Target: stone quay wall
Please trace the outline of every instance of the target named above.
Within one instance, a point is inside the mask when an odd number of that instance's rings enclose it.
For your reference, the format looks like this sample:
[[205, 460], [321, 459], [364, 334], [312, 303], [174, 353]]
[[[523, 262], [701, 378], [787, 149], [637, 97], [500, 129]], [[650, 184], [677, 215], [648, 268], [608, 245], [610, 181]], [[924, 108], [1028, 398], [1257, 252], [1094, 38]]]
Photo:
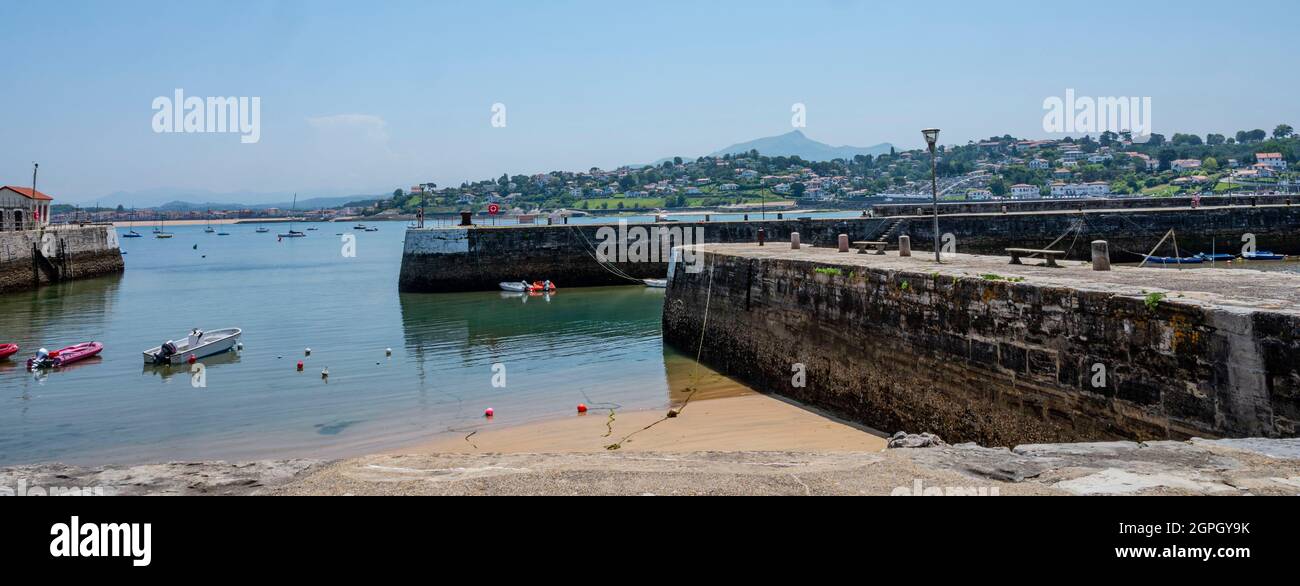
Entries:
[[[33, 289], [58, 281], [88, 278], [123, 272], [124, 264], [116, 233], [112, 226], [102, 225], [82, 226], [53, 226], [38, 230], [0, 232], [0, 293]], [[33, 256], [33, 249], [40, 251], [38, 257]]]
[[[1033, 212], [1056, 211], [1141, 209], [1164, 208], [1190, 208], [1193, 204], [1193, 198], [1189, 196], [1176, 197], [1044, 199], [983, 201], [939, 202], [940, 214], [1001, 213], [1005, 207], [1007, 212]], [[1226, 195], [1201, 197], [1199, 203], [1201, 207], [1274, 205], [1300, 204], [1300, 195]], [[871, 204], [875, 216], [912, 216], [933, 214], [933, 203], [919, 198], [910, 202], [894, 202]]]
[[[1295, 437], [1300, 430], [1300, 312], [1164, 300], [1153, 307], [1137, 290], [1118, 292], [1113, 288], [1065, 286], [1050, 279], [990, 280], [977, 274], [912, 262], [909, 268], [835, 264], [746, 253], [759, 247], [705, 247], [703, 273], [673, 272], [662, 316], [665, 342], [693, 355], [702, 347], [702, 362], [763, 392], [777, 393], [884, 431], [931, 432], [953, 442], [973, 441], [990, 447], [1052, 442], [1185, 439], [1192, 437]], [[999, 259], [987, 259], [989, 267], [1006, 267]]]
[[[1175, 231], [1179, 254], [1186, 256], [1200, 252], [1239, 252], [1244, 234], [1254, 234], [1258, 248], [1285, 254], [1300, 254], [1300, 206], [1274, 205], [1177, 210], [1054, 212], [1008, 214], [941, 215], [940, 234], [953, 234], [958, 253], [1002, 255], [1008, 247], [1041, 248], [1068, 234], [1053, 246], [1069, 252], [1068, 259], [1088, 260], [1090, 239], [1108, 239], [1115, 262], [1139, 262], [1171, 228]], [[550, 279], [561, 287], [618, 285], [630, 283], [628, 278], [663, 278], [668, 271], [667, 254], [648, 262], [621, 262], [616, 257], [607, 266], [595, 261], [601, 225], [525, 226], [412, 229], [407, 231], [398, 288], [404, 292], [447, 292], [496, 290], [499, 282]], [[810, 246], [834, 246], [839, 233], [848, 234], [852, 240], [886, 239], [895, 248], [898, 236], [908, 235], [916, 251], [933, 251], [934, 234], [931, 219], [912, 217], [879, 217], [844, 219], [797, 219], [720, 222], [678, 222], [630, 225], [685, 230], [702, 229], [704, 243], [756, 242], [761, 228], [769, 240], [788, 241], [791, 232], [799, 232], [804, 243]], [[1172, 239], [1156, 254], [1174, 256]]]

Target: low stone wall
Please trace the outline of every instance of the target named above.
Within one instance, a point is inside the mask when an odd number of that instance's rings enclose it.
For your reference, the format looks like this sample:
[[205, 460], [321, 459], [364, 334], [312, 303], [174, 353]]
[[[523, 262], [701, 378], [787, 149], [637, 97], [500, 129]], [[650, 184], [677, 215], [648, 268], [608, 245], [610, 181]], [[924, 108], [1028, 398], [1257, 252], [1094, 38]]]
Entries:
[[[937, 433], [947, 439], [999, 446], [1041, 442], [1178, 439], [1193, 437], [1293, 437], [1300, 431], [1300, 311], [1183, 303], [1171, 297], [1151, 307], [1137, 288], [1068, 286], [1047, 277], [1019, 282], [983, 279], [976, 269], [935, 268], [932, 263], [879, 267], [845, 264], [821, 262], [769, 256], [756, 247], [706, 247], [704, 273], [674, 272], [662, 315], [665, 341], [693, 355], [699, 348], [703, 329], [702, 362], [755, 388], [806, 402], [879, 429]], [[986, 267], [1009, 268], [999, 259], [988, 259]], [[1264, 277], [1290, 278], [1300, 285], [1300, 277], [1259, 273]], [[1105, 369], [1099, 386], [1096, 364]]]
[[[1300, 254], [1300, 206], [1224, 207], [1183, 210], [1055, 212], [985, 215], [942, 215], [939, 233], [954, 235], [957, 253], [1002, 255], [1008, 247], [1040, 248], [1055, 242], [1055, 247], [1069, 252], [1068, 258], [1087, 260], [1089, 240], [1108, 239], [1115, 262], [1138, 262], [1171, 229], [1175, 230], [1180, 254], [1186, 256], [1200, 252], [1238, 252], [1245, 234], [1255, 234], [1258, 248], [1284, 254]], [[630, 282], [618, 273], [634, 278], [663, 278], [668, 268], [666, 256], [654, 262], [613, 262], [609, 268], [595, 261], [601, 225], [559, 225], [415, 229], [407, 231], [398, 288], [404, 292], [445, 292], [495, 290], [502, 281], [551, 279], [561, 287], [620, 285]], [[933, 251], [934, 234], [930, 218], [875, 218], [660, 223], [631, 225], [686, 230], [702, 229], [704, 243], [757, 242], [759, 228], [765, 231], [768, 239], [788, 241], [791, 232], [800, 232], [802, 241], [810, 246], [833, 246], [839, 233], [848, 234], [852, 240], [888, 238], [893, 247], [898, 236], [909, 235], [915, 250]], [[1157, 254], [1172, 257], [1174, 251], [1171, 240]]]
[[[69, 280], [87, 278], [123, 272], [124, 265], [115, 230], [110, 226], [95, 225], [91, 226], [57, 226], [44, 229], [13, 232], [0, 232], [0, 293], [31, 289], [48, 284], [56, 280]], [[33, 258], [33, 246], [43, 251], [42, 256], [50, 263], [46, 265]]]
[[[1004, 207], [1008, 212], [1024, 212], [1137, 209], [1191, 207], [1193, 199], [1189, 196], [1153, 198], [1149, 197], [1011, 200], [939, 203], [940, 214], [1001, 213]], [[1290, 202], [1300, 206], [1300, 195], [1228, 195], [1224, 196], [1205, 196], [1200, 199], [1200, 207], [1217, 206], [1285, 205]], [[870, 206], [877, 216], [912, 216], [932, 214], [933, 206], [929, 201], [915, 200], [911, 202], [876, 203]]]

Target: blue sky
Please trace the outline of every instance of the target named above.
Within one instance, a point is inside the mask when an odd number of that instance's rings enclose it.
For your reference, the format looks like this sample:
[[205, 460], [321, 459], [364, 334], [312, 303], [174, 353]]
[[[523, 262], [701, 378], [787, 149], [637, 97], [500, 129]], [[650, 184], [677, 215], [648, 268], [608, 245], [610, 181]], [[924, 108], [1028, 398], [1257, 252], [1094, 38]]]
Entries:
[[[192, 3], [0, 0], [0, 20], [6, 28], [0, 103], [0, 183], [28, 184], [33, 160], [41, 162], [41, 188], [66, 201], [115, 201], [106, 194], [163, 189], [326, 195], [379, 192], [431, 180], [443, 184], [510, 174], [648, 162], [670, 155], [699, 156], [728, 144], [790, 131], [791, 104], [807, 105], [807, 136], [830, 144], [919, 146], [919, 128], [938, 125], [944, 143], [963, 143], [992, 135], [1042, 136], [1043, 100], [1072, 88], [1084, 96], [1151, 96], [1155, 132], [1226, 132], [1300, 122], [1300, 77], [1294, 75], [1295, 45], [1283, 25], [1300, 17], [1296, 2], [1264, 0], [1241, 5], [1204, 2], [856, 2], [847, 0], [786, 2], [345, 2], [313, 1]], [[192, 96], [259, 96], [262, 101], [261, 142], [243, 145], [234, 134], [155, 134], [151, 102], [177, 88]], [[491, 105], [507, 105], [507, 127], [491, 127]]]

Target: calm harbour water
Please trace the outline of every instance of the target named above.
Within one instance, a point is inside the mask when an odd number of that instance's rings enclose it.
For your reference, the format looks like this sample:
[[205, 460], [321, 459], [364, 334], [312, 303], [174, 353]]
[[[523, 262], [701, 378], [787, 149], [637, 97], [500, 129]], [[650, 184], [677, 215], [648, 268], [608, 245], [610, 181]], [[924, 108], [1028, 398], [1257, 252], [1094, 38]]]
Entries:
[[[309, 224], [308, 237], [277, 242], [275, 233], [256, 234], [252, 225], [223, 226], [230, 236], [203, 233], [201, 226], [168, 227], [177, 236], [161, 241], [141, 227], [142, 239], [121, 239], [127, 268], [124, 275], [71, 283], [0, 297], [0, 342], [19, 343], [23, 349], [12, 361], [0, 361], [0, 465], [47, 461], [91, 464], [175, 460], [354, 455], [409, 444], [440, 433], [573, 415], [576, 405], [660, 408], [685, 387], [694, 362], [663, 346], [659, 331], [663, 291], [638, 286], [561, 290], [551, 297], [516, 297], [498, 292], [459, 294], [399, 294], [396, 286], [404, 233], [402, 223], [379, 223], [380, 232], [361, 232], [341, 224]], [[170, 338], [179, 339], [191, 328], [243, 327], [244, 351], [205, 359], [206, 387], [194, 387], [189, 367], [144, 367], [140, 352]], [[89, 339], [106, 343], [102, 356], [39, 377], [25, 371], [22, 360], [40, 346], [53, 349]], [[341, 232], [357, 236], [357, 257], [343, 258]], [[506, 387], [493, 387], [493, 364], [505, 364]], [[481, 413], [491, 406], [496, 418], [485, 424]], [[296, 361], [305, 360], [304, 372], [296, 372]]]

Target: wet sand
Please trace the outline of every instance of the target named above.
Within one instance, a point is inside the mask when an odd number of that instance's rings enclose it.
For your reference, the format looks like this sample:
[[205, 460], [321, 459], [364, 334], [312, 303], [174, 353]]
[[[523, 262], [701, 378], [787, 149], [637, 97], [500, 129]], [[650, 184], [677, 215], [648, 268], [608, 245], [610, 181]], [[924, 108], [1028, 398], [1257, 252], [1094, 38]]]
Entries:
[[783, 400], [751, 392], [743, 395], [690, 401], [675, 418], [665, 418], [667, 410], [624, 412], [596, 409], [564, 419], [512, 426], [489, 423], [476, 430], [438, 438], [423, 444], [404, 448], [394, 453], [417, 454], [448, 453], [567, 453], [604, 452], [616, 445], [618, 451], [658, 452], [724, 451], [872, 452], [884, 449], [886, 441], [878, 432], [837, 420]]

